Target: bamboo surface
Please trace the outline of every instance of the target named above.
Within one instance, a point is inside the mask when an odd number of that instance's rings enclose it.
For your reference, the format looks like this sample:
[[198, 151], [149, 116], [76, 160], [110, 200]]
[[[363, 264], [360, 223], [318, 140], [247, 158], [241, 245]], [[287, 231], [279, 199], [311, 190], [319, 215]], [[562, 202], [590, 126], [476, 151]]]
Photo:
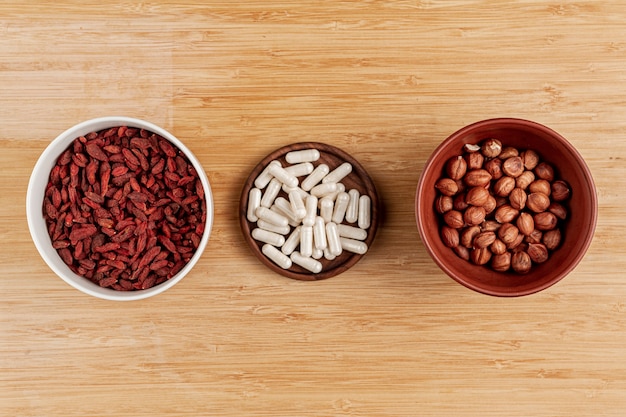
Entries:
[[[624, 196], [626, 192], [626, 4], [618, 1], [573, 2], [457, 0], [451, 1], [216, 1], [120, 2], [104, 1], [0, 1], [0, 416], [623, 416], [626, 411], [626, 271]], [[196, 154], [209, 176], [215, 201], [215, 220], [209, 245], [193, 272], [166, 293], [143, 301], [116, 303], [81, 294], [54, 275], [38, 254], [28, 232], [24, 203], [30, 172], [46, 145], [62, 131], [83, 120], [108, 114], [143, 118], [171, 131]], [[414, 197], [422, 167], [435, 147], [450, 134], [471, 122], [494, 117], [520, 117], [543, 123], [565, 136], [582, 154], [594, 175], [599, 199], [599, 216], [595, 238], [585, 258], [565, 280], [536, 295], [506, 299], [482, 295], [463, 288], [440, 271], [424, 250], [415, 225]], [[315, 282], [293, 281], [268, 269], [249, 250], [240, 231], [237, 206], [244, 181], [261, 158], [282, 146], [301, 141], [325, 142], [351, 153], [373, 178], [385, 211], [369, 253], [353, 268], [331, 279]]]

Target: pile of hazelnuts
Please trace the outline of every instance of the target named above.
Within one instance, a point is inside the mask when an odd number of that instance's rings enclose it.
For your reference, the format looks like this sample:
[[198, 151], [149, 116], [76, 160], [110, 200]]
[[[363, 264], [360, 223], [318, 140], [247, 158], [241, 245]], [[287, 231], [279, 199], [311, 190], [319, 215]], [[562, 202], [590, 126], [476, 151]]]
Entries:
[[548, 162], [542, 161], [536, 151], [505, 146], [498, 139], [490, 138], [478, 144], [465, 144], [462, 154], [450, 158], [446, 163], [443, 176], [434, 184], [438, 192], [435, 202], [435, 209], [442, 219], [440, 233], [444, 244], [451, 249], [461, 258], [474, 264], [488, 266], [499, 272], [513, 271], [520, 274], [528, 273], [534, 264], [540, 264], [546, 261], [554, 250], [561, 244], [563, 223], [568, 216], [567, 202], [571, 195], [570, 187], [565, 181], [555, 178], [555, 169]]

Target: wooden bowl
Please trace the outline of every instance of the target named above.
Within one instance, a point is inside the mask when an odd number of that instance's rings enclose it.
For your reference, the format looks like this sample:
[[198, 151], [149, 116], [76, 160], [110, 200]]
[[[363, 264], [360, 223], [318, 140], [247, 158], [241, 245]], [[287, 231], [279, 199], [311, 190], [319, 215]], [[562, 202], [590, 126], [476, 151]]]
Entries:
[[[256, 224], [247, 220], [248, 196], [250, 189], [254, 187], [254, 181], [267, 165], [274, 160], [280, 161], [283, 166], [289, 166], [284, 157], [288, 152], [314, 148], [320, 152], [320, 158], [312, 164], [316, 166], [323, 163], [328, 165], [331, 171], [345, 162], [349, 162], [353, 168], [351, 173], [340, 181], [346, 186], [346, 192], [351, 189], [357, 189], [361, 195], [367, 194], [371, 199], [371, 222], [365, 242], [370, 249], [375, 236], [379, 221], [379, 200], [373, 181], [358, 161], [347, 153], [331, 145], [314, 142], [303, 142], [285, 146], [276, 150], [268, 155], [254, 168], [245, 182], [241, 194], [239, 208], [240, 225], [245, 240], [256, 257], [266, 266], [277, 273], [292, 279], [308, 281], [321, 280], [333, 277], [347, 270], [357, 263], [364, 255], [344, 251], [332, 261], [323, 258], [319, 260], [323, 266], [321, 273], [313, 273], [295, 264], [289, 269], [281, 268], [264, 255], [261, 250], [263, 243], [252, 238], [251, 233]], [[282, 189], [278, 195], [288, 199], [287, 195]], [[305, 177], [300, 177], [300, 181]]]
[[[545, 289], [553, 285], [570, 273], [583, 258], [593, 238], [597, 219], [597, 197], [592, 175], [583, 158], [567, 140], [551, 129], [535, 122], [510, 117], [480, 121], [465, 127], [452, 134], [437, 147], [427, 162], [420, 178], [416, 192], [416, 219], [419, 232], [426, 249], [437, 265], [454, 280], [475, 291], [490, 295], [511, 297], [531, 294]], [[488, 267], [475, 265], [458, 257], [452, 250], [444, 245], [440, 236], [441, 218], [435, 211], [436, 192], [434, 184], [443, 175], [445, 162], [453, 156], [461, 154], [464, 144], [476, 144], [487, 138], [501, 139], [503, 146], [511, 146], [521, 149], [532, 149], [539, 153], [541, 159], [555, 167], [556, 177], [564, 180], [571, 186], [571, 198], [567, 203], [569, 207], [569, 216], [561, 228], [563, 239], [560, 247], [555, 250], [546, 262], [533, 266], [529, 273], [522, 275], [512, 272], [496, 272]]]

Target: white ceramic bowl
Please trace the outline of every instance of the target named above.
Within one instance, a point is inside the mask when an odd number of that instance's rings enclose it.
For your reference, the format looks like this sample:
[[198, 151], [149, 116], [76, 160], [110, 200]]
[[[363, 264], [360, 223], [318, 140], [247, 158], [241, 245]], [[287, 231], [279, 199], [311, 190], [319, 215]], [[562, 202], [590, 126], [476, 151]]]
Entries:
[[[200, 258], [208, 242], [211, 230], [214, 215], [211, 188], [206, 174], [199, 161], [185, 145], [173, 135], [165, 130], [149, 122], [134, 118], [110, 116], [93, 119], [82, 122], [68, 129], [55, 138], [47, 147], [38, 160], [32, 172], [28, 186], [26, 200], [26, 209], [28, 225], [34, 244], [45, 262], [60, 278], [73, 287], [87, 294], [104, 299], [118, 301], [126, 301], [144, 299], [161, 293], [172, 287], [188, 274]], [[52, 246], [51, 240], [47, 230], [42, 208], [46, 185], [51, 171], [58, 157], [76, 138], [94, 131], [98, 131], [117, 126], [126, 126], [148, 130], [168, 140], [184, 153], [195, 169], [204, 188], [207, 215], [205, 229], [199, 245], [195, 253], [188, 263], [172, 278], [160, 284], [148, 289], [132, 291], [121, 291], [101, 287], [87, 279], [76, 274], [65, 264]]]

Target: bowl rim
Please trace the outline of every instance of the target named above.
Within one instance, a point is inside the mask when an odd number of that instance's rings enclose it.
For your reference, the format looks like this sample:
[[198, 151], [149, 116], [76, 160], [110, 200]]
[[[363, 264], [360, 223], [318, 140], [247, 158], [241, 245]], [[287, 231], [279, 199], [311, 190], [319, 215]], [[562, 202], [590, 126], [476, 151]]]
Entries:
[[[453, 132], [436, 147], [426, 161], [416, 188], [415, 201], [415, 216], [417, 228], [424, 247], [431, 258], [449, 277], [467, 288], [483, 294], [500, 297], [518, 297], [533, 294], [544, 290], [552, 286], [561, 280], [576, 268], [585, 255], [594, 238], [598, 215], [598, 206], [597, 189], [591, 171], [579, 151], [564, 137], [554, 130], [540, 123], [526, 119], [511, 117], [497, 117], [477, 121], [467, 125]], [[582, 168], [581, 173], [589, 187], [591, 214], [591, 221], [586, 230], [584, 242], [576, 255], [566, 267], [554, 278], [539, 285], [516, 291], [500, 291], [475, 284], [454, 273], [449, 267], [435, 252], [430, 243], [432, 239], [424, 230], [424, 224], [425, 220], [421, 208], [421, 196], [425, 186], [425, 178], [431, 167], [451, 142], [477, 129], [504, 124], [509, 124], [541, 131], [557, 139], [574, 158], [578, 166]]]
[[[102, 299], [113, 301], [131, 301], [145, 299], [164, 292], [176, 284], [186, 276], [201, 257], [208, 243], [212, 228], [214, 217], [214, 204], [211, 187], [206, 173], [200, 161], [183, 142], [170, 132], [153, 123], [139, 118], [124, 116], [102, 116], [80, 122], [58, 134], [45, 148], [32, 169], [27, 188], [26, 199], [26, 214], [29, 231], [36, 248], [43, 260], [54, 273], [72, 287], [86, 294]], [[189, 262], [172, 278], [156, 286], [144, 290], [130, 291], [120, 291], [108, 288], [103, 288], [83, 277], [76, 274], [64, 265], [60, 265], [58, 256], [51, 246], [46, 227], [41, 232], [41, 225], [45, 225], [41, 211], [43, 200], [43, 194], [38, 192], [44, 185], [39, 184], [44, 175], [47, 177], [58, 156], [76, 138], [87, 133], [121, 125], [146, 129], [163, 137], [172, 143], [185, 154], [196, 170], [205, 191], [206, 216], [205, 229], [199, 245]]]

